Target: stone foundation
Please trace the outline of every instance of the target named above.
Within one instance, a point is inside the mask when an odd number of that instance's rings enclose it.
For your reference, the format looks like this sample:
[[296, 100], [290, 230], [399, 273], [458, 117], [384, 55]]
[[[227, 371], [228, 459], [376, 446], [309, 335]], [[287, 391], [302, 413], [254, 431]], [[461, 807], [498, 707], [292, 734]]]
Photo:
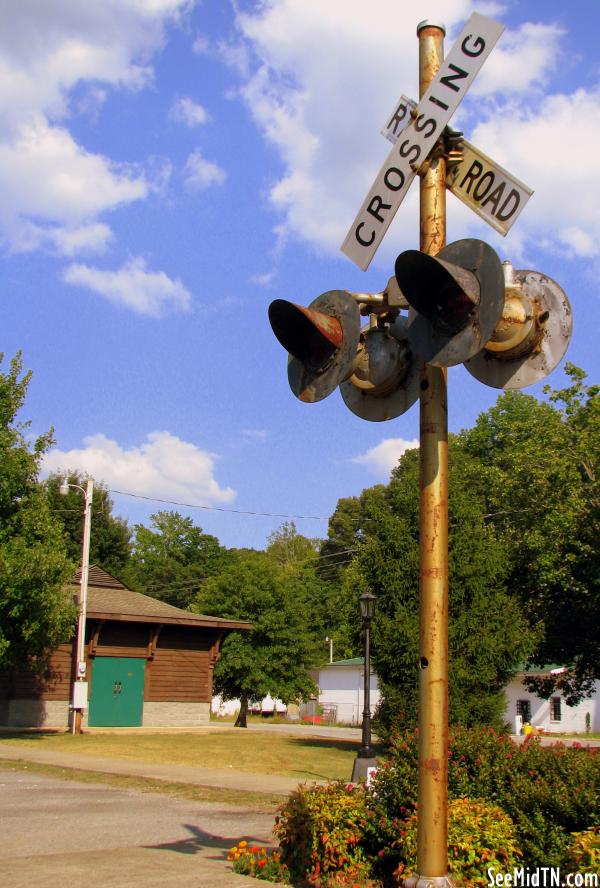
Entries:
[[210, 704], [206, 702], [144, 702], [142, 727], [191, 727], [208, 725], [210, 720]]
[[1, 723], [10, 727], [47, 727], [66, 728], [70, 722], [70, 710], [69, 701], [49, 701], [30, 699], [14, 699], [7, 701], [3, 701], [2, 710], [0, 711]]

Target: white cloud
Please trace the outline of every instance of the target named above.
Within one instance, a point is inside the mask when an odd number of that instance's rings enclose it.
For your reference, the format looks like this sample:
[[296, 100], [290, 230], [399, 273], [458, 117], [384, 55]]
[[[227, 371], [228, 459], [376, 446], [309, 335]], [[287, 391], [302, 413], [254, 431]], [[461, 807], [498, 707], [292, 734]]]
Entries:
[[[371, 0], [368, 18], [359, 0], [279, 0], [236, 15], [240, 39], [251, 60], [245, 75], [240, 67], [240, 93], [261, 132], [279, 153], [284, 172], [268, 184], [268, 198], [281, 217], [277, 235], [280, 243], [298, 238], [323, 251], [338, 255], [341, 243], [390, 146], [378, 133], [401, 92], [417, 95], [418, 50], [414, 10], [394, 0]], [[575, 228], [588, 232], [593, 243], [600, 244], [599, 206], [590, 196], [600, 183], [600, 106], [595, 93], [543, 97], [550, 76], [562, 59], [562, 30], [558, 25], [526, 22], [515, 30], [506, 30], [476, 79], [471, 92], [456, 117], [456, 123], [465, 127], [467, 137], [537, 192], [519, 219], [518, 232], [506, 242], [514, 252], [527, 252], [527, 243], [561, 245], [565, 255], [590, 251], [590, 240], [574, 233]], [[377, 255], [375, 263], [388, 265], [400, 249], [413, 246], [418, 206], [418, 188], [414, 184]], [[476, 5], [466, 0], [450, 3], [434, 0], [427, 7], [427, 18], [444, 21], [448, 27], [446, 52]], [[482, 224], [472, 212], [452, 202], [452, 239], [481, 233]], [[557, 133], [568, 133], [568, 163], [563, 152], [548, 147], [557, 145]], [[488, 4], [486, 14], [502, 16], [501, 4]], [[585, 220], [574, 221], [583, 203]]]
[[[6, 0], [0, 40], [0, 187], [3, 197], [0, 209], [0, 236], [11, 249], [35, 249], [49, 244], [57, 251], [64, 245], [67, 255], [76, 251], [79, 237], [83, 251], [104, 246], [107, 240], [106, 230], [98, 229], [100, 215], [121, 205], [146, 197], [151, 187], [140, 172], [118, 164], [108, 158], [87, 151], [75, 141], [67, 126], [70, 113], [96, 114], [107, 96], [107, 88], [141, 89], [153, 79], [149, 60], [163, 42], [165, 25], [190, 8], [188, 0], [96, 0], [92, 3], [82, 3], [78, 0], [55, 0], [51, 4], [29, 0]], [[77, 85], [84, 94], [72, 103], [71, 92]], [[73, 236], [74, 229], [88, 234]]]
[[210, 43], [207, 36], [203, 34], [199, 33], [196, 37], [193, 43], [192, 47], [192, 51], [196, 54], [207, 54], [210, 49]]
[[[600, 89], [591, 92], [581, 89], [569, 95], [551, 95], [540, 101], [532, 108], [524, 107], [517, 114], [513, 107], [497, 111], [493, 118], [480, 124], [473, 133], [472, 141], [536, 191], [519, 218], [518, 226], [520, 234], [538, 246], [543, 244], [547, 250], [561, 250], [565, 254], [586, 258], [600, 255], [600, 203], [594, 198], [600, 186]], [[568, 134], [568, 162], [563, 152], [549, 149], [556, 142], [556, 133]]]
[[242, 433], [245, 438], [251, 440], [255, 440], [262, 441], [266, 440], [268, 434], [266, 430], [262, 429], [243, 429]]
[[262, 286], [268, 287], [272, 284], [275, 273], [274, 271], [269, 271], [271, 272], [267, 272], [255, 275], [251, 278], [252, 282]]
[[172, 119], [189, 127], [194, 127], [205, 123], [208, 119], [208, 114], [205, 108], [201, 105], [188, 97], [183, 97], [174, 102], [171, 108], [170, 115]]
[[560, 41], [565, 33], [561, 27], [554, 25], [526, 23], [515, 31], [506, 31], [489, 57], [474, 82], [470, 91], [470, 95], [483, 95], [497, 92], [529, 94], [533, 87], [543, 86], [549, 74], [558, 64], [561, 58]]
[[90, 475], [110, 488], [143, 496], [175, 500], [200, 505], [232, 502], [236, 492], [230, 487], [221, 487], [214, 478], [215, 464], [215, 455], [202, 450], [192, 443], [186, 442], [166, 431], [156, 431], [148, 434], [146, 442], [128, 449], [120, 446], [117, 442], [100, 433], [84, 438], [84, 448], [65, 451], [56, 448], [44, 455], [42, 463], [43, 474], [73, 469]]
[[223, 183], [226, 178], [226, 172], [216, 164], [203, 158], [201, 151], [197, 148], [187, 159], [184, 171], [184, 178], [186, 186], [192, 190], [200, 190], [214, 184], [218, 185]]
[[365, 465], [372, 474], [381, 479], [387, 481], [393, 468], [397, 465], [399, 459], [407, 450], [419, 447], [418, 439], [408, 440], [400, 438], [389, 438], [383, 440], [364, 454], [354, 457], [351, 462]]
[[25, 221], [43, 219], [53, 228], [77, 226], [104, 211], [146, 196], [148, 188], [144, 179], [129, 168], [115, 164], [98, 154], [90, 154], [75, 142], [68, 131], [62, 127], [50, 126], [44, 118], [38, 115], [29, 119], [19, 127], [10, 143], [0, 141], [0, 190], [3, 199], [0, 208], [0, 216], [7, 224], [20, 222], [12, 228], [17, 234]]
[[85, 287], [118, 305], [122, 305], [140, 314], [156, 317], [163, 315], [166, 309], [185, 310], [189, 309], [191, 302], [191, 295], [179, 279], [173, 280], [162, 271], [156, 272], [147, 270], [145, 260], [138, 257], [132, 259], [117, 271], [104, 270], [80, 264], [71, 264], [62, 274], [66, 283]]

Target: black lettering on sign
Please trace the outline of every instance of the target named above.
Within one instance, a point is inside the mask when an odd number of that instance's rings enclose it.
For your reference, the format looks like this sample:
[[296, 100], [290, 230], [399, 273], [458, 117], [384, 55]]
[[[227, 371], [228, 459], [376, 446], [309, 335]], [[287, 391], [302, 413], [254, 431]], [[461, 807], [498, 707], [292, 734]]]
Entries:
[[473, 48], [469, 48], [466, 44], [473, 39], [473, 35], [467, 35], [461, 45], [461, 49], [464, 54], [470, 57], [475, 58], [482, 54], [485, 49], [486, 44], [484, 39], [480, 36], [475, 39]]
[[[509, 219], [515, 212], [518, 208], [520, 203], [520, 194], [513, 188], [509, 193], [505, 201], [496, 214], [498, 220], [503, 222]], [[506, 207], [510, 207], [508, 211]]]
[[445, 110], [448, 110], [449, 106], [445, 103], [439, 99], [433, 96], [429, 96], [429, 101], [435, 104]]
[[[387, 188], [392, 191], [397, 191], [401, 189], [405, 182], [405, 175], [401, 170], [395, 167], [391, 167], [386, 170], [383, 181]], [[394, 174], [398, 175], [398, 179], [397, 183], [392, 183], [391, 176]]]
[[468, 76], [468, 72], [451, 63], [448, 68], [455, 73], [450, 73], [440, 78], [440, 83], [450, 88], [456, 92], [460, 92], [460, 87], [455, 83], [453, 81], [464, 79]]
[[424, 121], [425, 115], [421, 113], [417, 118], [414, 125], [415, 131], [420, 132], [424, 131], [427, 126], [430, 126], [429, 132], [424, 132], [424, 137], [427, 138], [433, 135], [435, 131], [437, 126], [437, 122], [432, 118], [428, 118]]
[[394, 135], [400, 127], [400, 125], [404, 120], [407, 114], [408, 108], [406, 104], [402, 102], [399, 105], [386, 128], [388, 130], [392, 130]]
[[361, 230], [364, 226], [365, 222], [361, 222], [356, 229], [355, 234], [357, 240], [362, 246], [367, 247], [373, 244], [375, 237], [375, 231], [372, 232], [369, 240], [364, 240], [361, 236]]
[[[421, 153], [421, 147], [417, 145], [410, 145], [410, 139], [405, 139], [399, 148], [399, 153], [401, 157], [408, 159], [409, 163], [416, 163]], [[411, 151], [414, 156], [410, 157]]]
[[367, 208], [367, 212], [371, 215], [378, 221], [382, 223], [386, 220], [379, 214], [380, 210], [387, 210], [391, 208], [391, 205], [384, 203], [381, 197], [375, 194]]
[[[473, 194], [474, 199], [479, 202], [484, 199], [494, 183], [494, 173], [488, 170], [480, 179], [475, 188]], [[482, 185], [484, 186], [482, 190]]]
[[500, 201], [503, 195], [506, 186], [506, 182], [501, 182], [489, 195], [481, 204], [482, 208], [488, 204], [491, 203], [493, 207], [492, 211], [492, 215], [496, 215], [498, 210]]
[[466, 193], [469, 194], [474, 181], [480, 176], [483, 171], [483, 166], [478, 160], [474, 160], [465, 175], [459, 186], [461, 190], [469, 178], [469, 183], [466, 189]]

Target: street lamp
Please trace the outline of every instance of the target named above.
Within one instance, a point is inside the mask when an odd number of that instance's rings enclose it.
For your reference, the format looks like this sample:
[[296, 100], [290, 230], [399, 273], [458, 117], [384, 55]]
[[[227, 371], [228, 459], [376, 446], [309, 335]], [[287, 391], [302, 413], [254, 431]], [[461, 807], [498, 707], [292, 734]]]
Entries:
[[329, 664], [333, 663], [333, 639], [328, 636], [325, 638], [325, 642], [329, 644]]
[[69, 488], [76, 488], [84, 494], [84, 520], [82, 546], [82, 559], [77, 628], [76, 651], [76, 673], [73, 688], [72, 704], [73, 708], [72, 734], [80, 734], [83, 710], [87, 707], [87, 691], [85, 645], [89, 563], [92, 497], [93, 497], [93, 480], [89, 478], [85, 489], [77, 484], [71, 484], [65, 478], [61, 483], [59, 489], [60, 495], [64, 496], [68, 494]]
[[370, 628], [375, 609], [376, 596], [370, 592], [364, 592], [359, 598], [360, 613], [363, 621], [365, 642], [364, 649], [364, 705], [362, 723], [362, 745], [358, 752], [354, 763], [352, 775], [352, 782], [357, 782], [368, 778], [369, 769], [376, 767], [376, 759], [375, 752], [371, 745], [370, 681]]

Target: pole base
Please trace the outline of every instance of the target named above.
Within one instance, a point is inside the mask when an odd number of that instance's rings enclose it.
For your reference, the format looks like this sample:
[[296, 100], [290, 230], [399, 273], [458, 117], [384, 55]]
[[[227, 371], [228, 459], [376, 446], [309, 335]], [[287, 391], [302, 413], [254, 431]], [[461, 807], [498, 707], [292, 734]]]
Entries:
[[456, 884], [452, 878], [448, 875], [435, 877], [421, 876], [417, 874], [413, 874], [404, 880], [404, 888], [456, 888]]
[[377, 760], [375, 757], [369, 758], [364, 758], [357, 756], [354, 761], [351, 782], [353, 783], [366, 782], [368, 777], [368, 769], [377, 767]]

